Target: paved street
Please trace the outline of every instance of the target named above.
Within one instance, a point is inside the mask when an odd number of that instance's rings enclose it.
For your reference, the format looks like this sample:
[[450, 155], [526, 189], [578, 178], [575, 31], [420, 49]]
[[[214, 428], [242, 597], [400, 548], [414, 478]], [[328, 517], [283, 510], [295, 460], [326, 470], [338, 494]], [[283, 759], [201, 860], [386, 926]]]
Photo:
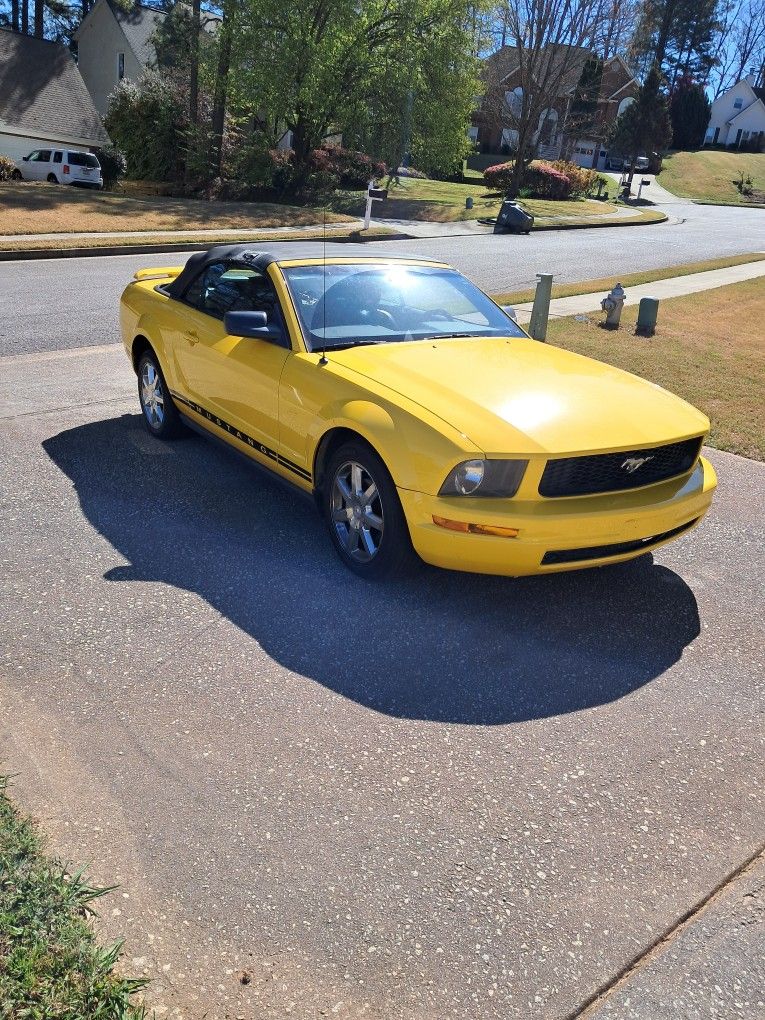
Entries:
[[[614, 282], [624, 273], [727, 255], [765, 250], [765, 211], [697, 206], [677, 200], [662, 206], [671, 216], [671, 222], [646, 226], [539, 233], [521, 237], [507, 235], [428, 239], [379, 243], [380, 250], [402, 250], [442, 258], [454, 264], [486, 290], [494, 293], [535, 284], [537, 272], [552, 272], [559, 282], [614, 276]], [[0, 263], [0, 355], [115, 342], [118, 338], [118, 295], [137, 267], [181, 264], [187, 256], [177, 253], [131, 256]]]
[[[718, 1015], [746, 1020], [762, 1014], [762, 872], [734, 873], [761, 848], [765, 826], [762, 706], [765, 466], [712, 450], [722, 485], [709, 521], [682, 541], [628, 566], [518, 581], [432, 571], [397, 586], [360, 584], [336, 562], [312, 508], [199, 438], [159, 445], [141, 427], [128, 361], [116, 346], [6, 357], [2, 362], [2, 668], [0, 712], [3, 769], [16, 774], [14, 795], [40, 819], [61, 856], [91, 865], [96, 880], [122, 884], [101, 906], [106, 937], [126, 936], [126, 969], [153, 978], [148, 1000], [162, 1017], [338, 1017], [554, 1020], [575, 1015], [722, 883], [722, 896], [614, 989], [592, 1015], [647, 1020]], [[118, 279], [138, 260], [90, 260], [2, 268], [3, 279], [47, 278], [44, 315], [17, 293], [2, 314], [5, 329], [44, 320], [41, 348], [111, 340]], [[91, 329], [83, 273], [96, 296], [106, 334]], [[671, 987], [673, 1010], [654, 1009]]]

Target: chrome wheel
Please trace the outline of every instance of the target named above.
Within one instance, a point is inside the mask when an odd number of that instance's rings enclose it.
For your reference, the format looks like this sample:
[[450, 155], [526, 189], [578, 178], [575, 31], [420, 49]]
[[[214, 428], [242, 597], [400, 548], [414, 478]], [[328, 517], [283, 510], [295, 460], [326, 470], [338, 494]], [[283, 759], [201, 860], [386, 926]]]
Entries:
[[359, 462], [349, 461], [340, 465], [334, 476], [331, 495], [331, 518], [338, 542], [347, 555], [359, 563], [368, 563], [377, 555], [382, 540], [384, 525], [382, 504], [377, 485], [368, 470]]
[[161, 427], [165, 417], [164, 396], [161, 379], [155, 365], [149, 361], [145, 361], [142, 367], [140, 380], [141, 402], [146, 419], [150, 426], [155, 429]]

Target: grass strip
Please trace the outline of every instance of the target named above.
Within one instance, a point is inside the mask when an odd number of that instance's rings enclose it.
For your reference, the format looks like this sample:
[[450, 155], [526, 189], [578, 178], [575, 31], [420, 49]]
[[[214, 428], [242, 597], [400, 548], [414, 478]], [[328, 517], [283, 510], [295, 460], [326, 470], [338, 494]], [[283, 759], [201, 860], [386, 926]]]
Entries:
[[82, 871], [71, 873], [61, 863], [45, 855], [43, 841], [35, 826], [18, 812], [7, 796], [8, 777], [0, 777], [0, 1015], [9, 1020], [84, 1020], [88, 1018], [107, 1020], [143, 1020], [146, 1010], [135, 1001], [135, 993], [147, 983], [143, 980], [120, 977], [113, 971], [121, 952], [122, 942], [104, 947], [98, 944], [88, 919], [95, 914], [93, 902], [109, 890], [92, 886]]
[[660, 302], [656, 334], [650, 338], [635, 336], [634, 328], [638, 310], [636, 306], [624, 308], [619, 331], [606, 331], [599, 326], [600, 314], [549, 320], [547, 340], [551, 343], [629, 371], [672, 391], [704, 411], [712, 422], [709, 445], [761, 461], [765, 459], [765, 333], [762, 329], [763, 313], [763, 279], [758, 278]]
[[577, 229], [592, 227], [614, 228], [625, 226], [665, 222], [669, 218], [666, 214], [658, 210], [638, 210], [628, 216], [615, 217], [611, 215], [591, 216], [585, 215], [574, 218], [545, 218], [544, 216], [536, 218], [533, 230], [554, 230]]
[[[765, 254], [752, 253], [737, 256], [723, 257], [663, 268], [619, 275], [615, 274], [609, 277], [568, 283], [554, 283], [552, 290], [553, 299], [610, 290], [618, 280], [625, 287], [646, 284], [662, 280], [676, 278], [701, 272], [765, 260]], [[495, 301], [501, 304], [521, 304], [534, 301], [535, 288], [525, 289], [493, 295]]]
[[5, 241], [2, 245], [2, 252], [43, 251], [82, 249], [141, 248], [149, 244], [156, 245], [156, 251], [168, 250], [167, 246], [187, 245], [192, 246], [201, 244], [207, 246], [223, 243], [243, 243], [253, 241], [289, 241], [322, 240], [326, 236], [327, 241], [339, 242], [362, 242], [380, 240], [408, 239], [410, 235], [386, 227], [373, 227], [366, 231], [327, 229], [326, 234], [323, 230], [272, 232], [266, 234], [255, 231], [251, 234], [214, 236], [202, 235], [165, 236], [157, 239], [136, 237], [92, 238], [66, 238], [45, 240]]

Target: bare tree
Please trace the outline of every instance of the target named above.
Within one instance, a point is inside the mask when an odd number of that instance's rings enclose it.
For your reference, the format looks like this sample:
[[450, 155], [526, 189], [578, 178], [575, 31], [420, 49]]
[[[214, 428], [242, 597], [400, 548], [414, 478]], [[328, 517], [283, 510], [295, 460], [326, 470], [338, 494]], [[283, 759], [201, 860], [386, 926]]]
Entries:
[[[492, 120], [502, 128], [516, 154], [509, 194], [515, 195], [522, 186], [526, 169], [534, 156], [538, 142], [556, 134], [556, 127], [564, 123], [566, 111], [559, 112], [560, 98], [573, 90], [577, 84], [583, 63], [592, 51], [595, 42], [602, 0], [508, 0], [498, 9], [496, 19], [507, 45], [486, 62], [486, 96], [484, 110]], [[517, 83], [512, 91], [506, 86]]]
[[762, 73], [765, 66], [765, 4], [760, 0], [730, 0], [721, 10], [720, 25], [715, 41], [715, 64], [703, 84], [710, 89], [714, 100], [753, 70], [758, 77], [760, 86], [765, 86]]
[[604, 62], [616, 55], [627, 53], [634, 31], [637, 14], [638, 0], [600, 0], [599, 8], [597, 13], [594, 43], [595, 52]]

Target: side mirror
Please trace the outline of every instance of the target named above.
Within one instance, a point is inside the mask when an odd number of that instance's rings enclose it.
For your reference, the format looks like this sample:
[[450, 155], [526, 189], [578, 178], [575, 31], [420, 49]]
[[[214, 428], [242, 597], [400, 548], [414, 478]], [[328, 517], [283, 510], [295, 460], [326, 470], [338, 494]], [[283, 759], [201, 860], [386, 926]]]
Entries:
[[224, 313], [224, 327], [228, 335], [239, 337], [277, 341], [283, 341], [283, 331], [277, 323], [269, 323], [266, 312], [260, 311], [235, 311]]
[[29, 160], [29, 155], [27, 155], [23, 157], [23, 161], [25, 161], [25, 162]]
[[505, 313], [510, 318], [514, 321], [517, 321], [517, 315], [515, 310], [513, 306], [507, 305], [503, 305], [505, 306], [500, 306]]

